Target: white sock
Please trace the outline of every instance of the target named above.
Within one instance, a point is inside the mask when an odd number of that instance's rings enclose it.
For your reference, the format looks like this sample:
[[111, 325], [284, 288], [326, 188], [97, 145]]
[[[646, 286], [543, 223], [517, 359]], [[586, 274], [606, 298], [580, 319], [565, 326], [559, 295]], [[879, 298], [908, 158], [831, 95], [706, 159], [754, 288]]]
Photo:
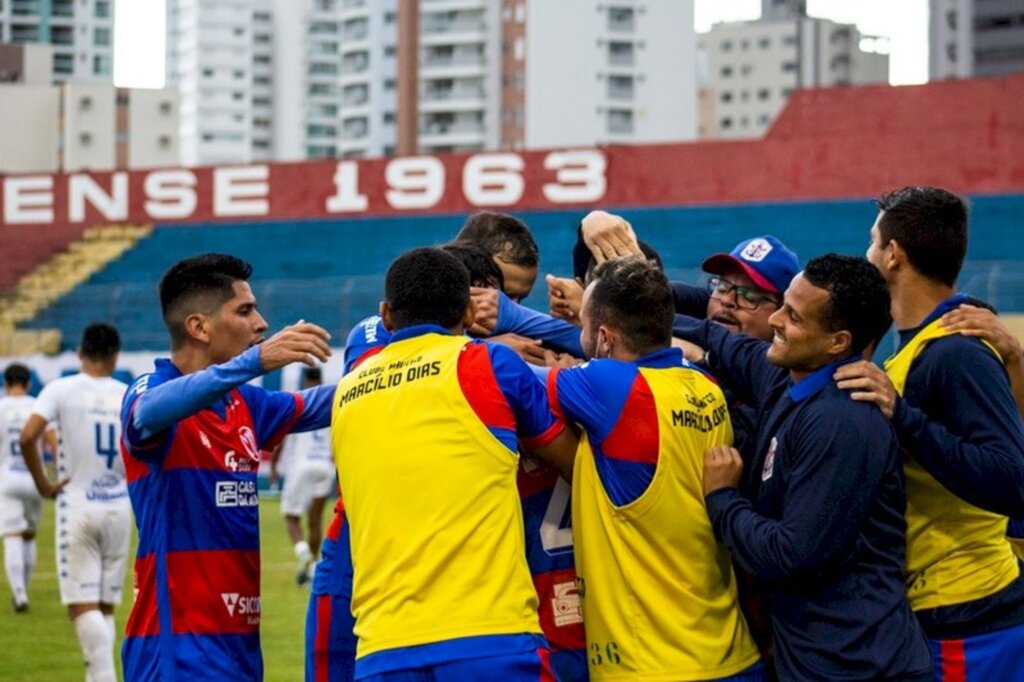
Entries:
[[73, 621], [86, 664], [86, 679], [90, 682], [116, 682], [116, 677], [113, 653], [113, 641], [103, 614], [98, 610], [90, 610], [81, 614]]
[[309, 561], [313, 558], [310, 546], [307, 541], [300, 541], [294, 544], [294, 550], [296, 558], [303, 562]]
[[4, 563], [7, 576], [16, 604], [20, 605], [27, 602], [27, 593], [26, 589], [24, 555], [23, 549], [24, 541], [21, 536], [4, 536]]
[[27, 589], [31, 581], [31, 577], [37, 562], [37, 551], [36, 538], [24, 540], [23, 549], [24, 565], [25, 585]]

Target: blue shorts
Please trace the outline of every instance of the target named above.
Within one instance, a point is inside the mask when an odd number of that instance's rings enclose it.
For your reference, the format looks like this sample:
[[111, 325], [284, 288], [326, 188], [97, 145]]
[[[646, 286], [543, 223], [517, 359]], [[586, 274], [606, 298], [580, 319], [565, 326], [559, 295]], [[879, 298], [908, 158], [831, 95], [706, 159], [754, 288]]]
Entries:
[[967, 680], [996, 681], [1024, 680], [1024, 623], [1002, 630], [982, 635], [954, 640], [929, 640], [934, 663], [937, 682], [963, 682]]
[[454, 680], [500, 680], [504, 682], [556, 682], [550, 663], [550, 653], [548, 649], [542, 648], [534, 651], [514, 654], [490, 656], [450, 661], [422, 668], [385, 672], [363, 677], [360, 682], [448, 682]]
[[585, 650], [556, 650], [552, 649], [550, 657], [551, 666], [559, 682], [587, 682], [589, 678], [587, 655]]
[[311, 594], [307, 611], [305, 645], [305, 682], [353, 682], [357, 640], [353, 633], [354, 620], [351, 614], [349, 597]]

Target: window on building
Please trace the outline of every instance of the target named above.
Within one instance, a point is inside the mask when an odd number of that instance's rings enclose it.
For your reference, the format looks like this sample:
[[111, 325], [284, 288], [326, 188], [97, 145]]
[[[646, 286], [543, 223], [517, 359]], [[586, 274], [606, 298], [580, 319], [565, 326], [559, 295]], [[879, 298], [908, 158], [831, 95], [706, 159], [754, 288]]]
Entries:
[[752, 71], [752, 64], [742, 64], [740, 71], [742, 76], [748, 76]]
[[91, 110], [92, 106], [92, 98], [89, 96], [84, 96], [79, 99], [79, 111], [87, 111]]
[[745, 51], [749, 49], [749, 44], [750, 46], [749, 40], [745, 39], [743, 39], [740, 43], [740, 48]]
[[612, 75], [607, 78], [607, 94], [610, 99], [633, 99], [635, 90], [633, 76]]
[[782, 63], [781, 67], [782, 71], [788, 73], [792, 73], [797, 71], [797, 63], [795, 62], [788, 61]]
[[87, 132], [83, 132], [79, 134], [79, 142], [82, 147], [90, 146], [92, 141], [92, 137], [91, 133]]
[[204, 68], [201, 73], [203, 78], [212, 78], [214, 74], [214, 70], [211, 68]]
[[771, 47], [771, 41], [769, 37], [763, 37], [759, 39], [758, 45], [762, 49], [767, 49]]
[[791, 88], [783, 88], [781, 91], [781, 96], [783, 99], [787, 99], [791, 97], [793, 93], [793, 89]]
[[382, 120], [385, 125], [390, 125], [394, 124], [395, 120], [395, 116], [394, 112], [388, 111], [383, 114]]
[[384, 53], [385, 57], [392, 57], [396, 56], [396, 45], [386, 45], [384, 48]]
[[633, 31], [635, 27], [635, 13], [634, 8], [622, 6], [610, 6], [608, 10], [608, 29], [614, 32], [629, 31]]
[[245, 77], [245, 72], [241, 70], [237, 70], [233, 71], [233, 77], [236, 79], [244, 79]]
[[170, 136], [165, 134], [158, 137], [158, 146], [162, 149], [166, 149], [170, 148], [172, 140]]
[[721, 77], [726, 78], [731, 77], [733, 73], [733, 68], [730, 66], [723, 66], [720, 70]]
[[93, 41], [96, 46], [111, 46], [111, 33], [109, 28], [103, 27], [98, 27], [94, 29]]
[[386, 12], [384, 16], [384, 20], [386, 24], [391, 24], [395, 23], [396, 19], [396, 12]]
[[236, 91], [232, 93], [232, 99], [239, 101], [243, 100], [245, 97], [244, 93]]
[[945, 16], [947, 27], [951, 30], [956, 31], [958, 24], [958, 14], [956, 10], [948, 10]]
[[95, 55], [93, 58], [93, 73], [97, 75], [108, 75], [112, 73], [112, 60], [110, 56], [106, 55]]
[[97, 0], [94, 7], [94, 13], [96, 18], [110, 18], [110, 2], [106, 0]]
[[766, 88], [762, 88], [758, 90], [757, 95], [758, 99], [762, 101], [768, 100], [770, 97], [770, 90]]
[[396, 82], [395, 79], [389, 79], [385, 79], [384, 84], [384, 90], [394, 90], [396, 86]]
[[732, 128], [732, 117], [724, 117], [720, 119], [719, 126], [722, 129], [726, 130]]
[[784, 36], [783, 41], [784, 45], [791, 46], [795, 46], [797, 43], [797, 39], [796, 35], [791, 34]]
[[733, 95], [731, 91], [723, 91], [720, 96], [720, 100], [724, 103], [729, 103], [733, 101]]
[[633, 111], [628, 109], [608, 109], [607, 129], [609, 133], [620, 134], [628, 134], [634, 132], [634, 120]]
[[732, 50], [733, 44], [731, 40], [723, 40], [720, 44], [720, 50], [723, 52], [728, 52]]
[[609, 63], [613, 65], [630, 66], [634, 64], [634, 43], [625, 41], [610, 41], [608, 44]]
[[161, 115], [170, 115], [173, 111], [173, 103], [169, 101], [162, 101], [159, 106], [159, 111]]

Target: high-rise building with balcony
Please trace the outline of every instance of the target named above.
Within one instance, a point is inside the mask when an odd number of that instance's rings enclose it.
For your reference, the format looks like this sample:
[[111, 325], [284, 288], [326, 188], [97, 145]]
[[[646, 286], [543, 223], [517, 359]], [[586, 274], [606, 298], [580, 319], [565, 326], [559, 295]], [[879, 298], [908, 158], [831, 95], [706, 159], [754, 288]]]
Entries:
[[168, 0], [168, 81], [182, 91], [182, 151], [187, 163], [390, 155], [396, 150], [400, 71], [397, 55], [405, 48], [419, 56], [407, 78], [415, 80], [416, 110], [409, 115], [417, 135], [417, 150], [428, 153], [690, 139], [696, 135], [693, 0], [418, 0], [418, 30], [399, 36], [398, 0]]
[[1024, 3], [1019, 0], [931, 0], [929, 26], [929, 79], [962, 78], [980, 76], [993, 76], [1024, 71]]
[[273, 158], [273, 26], [270, 0], [167, 0], [167, 34], [166, 83], [179, 89], [181, 100], [180, 144], [183, 163], [190, 165], [255, 161]]
[[861, 50], [861, 43], [866, 37], [855, 26], [807, 16], [804, 11], [804, 3], [794, 0], [764, 0], [761, 20], [716, 24], [700, 38], [702, 72], [701, 79], [700, 136], [706, 138], [748, 138], [762, 135], [796, 89], [801, 88], [888, 82], [888, 54]]
[[113, 34], [114, 0], [0, 0], [0, 42], [17, 44], [36, 43], [53, 45], [53, 80], [59, 82], [70, 80], [82, 82], [112, 82], [113, 64]]

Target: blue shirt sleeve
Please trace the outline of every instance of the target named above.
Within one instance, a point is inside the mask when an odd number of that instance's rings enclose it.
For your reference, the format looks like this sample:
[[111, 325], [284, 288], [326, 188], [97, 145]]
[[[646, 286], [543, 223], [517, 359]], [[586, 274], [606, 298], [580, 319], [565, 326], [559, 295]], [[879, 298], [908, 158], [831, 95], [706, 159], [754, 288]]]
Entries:
[[774, 401], [779, 383], [786, 383], [788, 376], [787, 371], [768, 362], [765, 356], [770, 343], [742, 334], [729, 332], [726, 328], [712, 321], [696, 319], [685, 315], [676, 315], [673, 327], [673, 335], [696, 344], [708, 352], [705, 362], [712, 375], [739, 400], [760, 410], [764, 401]]
[[588, 434], [592, 441], [601, 442], [609, 435], [622, 411], [636, 376], [636, 368], [624, 363], [602, 361], [591, 361], [579, 366], [558, 370], [554, 378], [558, 410], [565, 415], [567, 421], [579, 424]]
[[124, 417], [132, 417], [122, 422], [127, 425], [124, 437], [127, 445], [132, 449], [146, 444], [151, 447], [159, 434], [163, 434], [177, 422], [209, 406], [233, 389], [240, 386], [264, 373], [259, 357], [259, 346], [254, 346], [227, 362], [219, 365], [213, 365], [203, 370], [171, 379], [152, 387], [153, 375], [136, 382], [126, 397]]
[[390, 338], [390, 333], [384, 327], [381, 318], [375, 315], [364, 319], [354, 326], [348, 335], [343, 355], [344, 363], [344, 373], [347, 374], [363, 356], [370, 349], [386, 345]]
[[484, 344], [487, 348], [497, 383], [515, 416], [517, 433], [526, 444], [533, 447], [545, 445], [558, 435], [564, 423], [554, 415], [550, 407], [545, 389], [525, 362], [513, 351], [507, 347], [495, 344]]
[[955, 335], [932, 341], [919, 356], [908, 378], [904, 399], [897, 399], [892, 421], [901, 440], [921, 465], [951, 492], [976, 507], [1011, 517], [1024, 517], [1024, 431], [1005, 369], [992, 351], [976, 339]]
[[584, 355], [580, 342], [580, 329], [564, 321], [515, 303], [502, 292], [499, 292], [498, 319], [493, 335], [512, 333], [541, 341], [561, 352], [567, 352], [581, 359]]
[[149, 460], [161, 457], [166, 451], [168, 445], [171, 441], [177, 426], [176, 422], [157, 433], [151, 434], [146, 438], [136, 425], [134, 417], [134, 412], [141, 396], [152, 388], [156, 388], [162, 381], [160, 376], [156, 374], [145, 374], [132, 383], [125, 395], [122, 405], [121, 412], [122, 433], [121, 437], [125, 446], [132, 455], [138, 459]]
[[793, 440], [785, 462], [776, 461], [776, 467], [786, 466], [787, 485], [781, 518], [771, 518], [758, 514], [751, 503], [734, 487], [713, 491], [705, 500], [715, 533], [745, 569], [766, 580], [781, 580], [812, 571], [836, 558], [852, 541], [867, 515], [882, 476], [897, 455], [894, 435], [884, 422], [863, 410], [830, 399], [808, 407], [792, 434]]

